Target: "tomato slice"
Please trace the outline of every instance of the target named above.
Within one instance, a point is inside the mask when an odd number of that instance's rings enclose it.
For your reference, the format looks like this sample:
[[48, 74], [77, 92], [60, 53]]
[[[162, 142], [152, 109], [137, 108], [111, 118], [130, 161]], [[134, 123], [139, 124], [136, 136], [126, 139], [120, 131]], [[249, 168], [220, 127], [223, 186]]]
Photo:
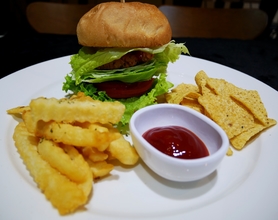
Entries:
[[140, 96], [147, 92], [152, 86], [153, 84], [154, 79], [152, 78], [151, 80], [139, 82], [131, 83], [126, 83], [119, 81], [112, 81], [94, 84], [95, 87], [100, 91], [106, 91], [107, 95], [111, 97], [116, 99], [121, 98], [127, 98]]

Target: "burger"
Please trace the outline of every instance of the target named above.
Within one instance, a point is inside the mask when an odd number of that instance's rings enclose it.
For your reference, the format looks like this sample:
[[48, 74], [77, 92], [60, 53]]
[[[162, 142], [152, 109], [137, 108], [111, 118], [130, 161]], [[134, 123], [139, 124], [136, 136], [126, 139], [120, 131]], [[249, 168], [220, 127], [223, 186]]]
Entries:
[[121, 121], [122, 126], [127, 125], [133, 113], [140, 108], [157, 103], [157, 98], [169, 91], [173, 84], [167, 81], [167, 67], [169, 62], [175, 62], [182, 53], [189, 53], [185, 45], [181, 43], [177, 44], [171, 40], [172, 34], [170, 25], [164, 14], [155, 6], [150, 4], [137, 2], [106, 2], [97, 5], [81, 17], [77, 26], [77, 33], [78, 43], [82, 46], [78, 53], [71, 56], [70, 63], [72, 70], [65, 78], [63, 85], [63, 90], [67, 92], [69, 91], [76, 93], [80, 91], [96, 100], [107, 101], [119, 101], [125, 105], [126, 109]]

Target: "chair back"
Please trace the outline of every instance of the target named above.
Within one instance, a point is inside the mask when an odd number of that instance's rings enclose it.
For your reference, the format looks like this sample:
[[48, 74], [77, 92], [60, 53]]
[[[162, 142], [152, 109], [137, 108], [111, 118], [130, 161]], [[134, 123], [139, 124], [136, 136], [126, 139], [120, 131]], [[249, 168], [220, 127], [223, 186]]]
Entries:
[[29, 23], [33, 29], [40, 33], [52, 34], [71, 35], [76, 35], [76, 30], [77, 24], [79, 20], [85, 13], [91, 9], [95, 5], [89, 4], [72, 4], [64, 3], [42, 2], [33, 2], [28, 5], [26, 9], [26, 13], [27, 19]]
[[219, 38], [240, 39], [244, 40], [257, 38], [263, 33], [267, 26], [268, 18], [267, 14], [263, 11], [258, 9], [236, 9], [202, 8], [178, 6], [163, 5], [158, 8], [165, 14], [168, 19], [172, 29], [172, 34], [173, 38], [185, 37], [200, 38]]

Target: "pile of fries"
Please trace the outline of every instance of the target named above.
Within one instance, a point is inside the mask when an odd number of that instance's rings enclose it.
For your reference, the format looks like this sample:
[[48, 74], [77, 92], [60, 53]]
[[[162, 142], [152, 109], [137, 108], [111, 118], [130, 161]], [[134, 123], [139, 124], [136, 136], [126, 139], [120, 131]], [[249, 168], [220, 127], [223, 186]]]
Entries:
[[81, 92], [69, 98], [58, 99], [41, 97], [31, 100], [29, 106], [22, 106], [7, 110], [7, 113], [22, 118], [22, 119], [15, 128], [13, 138], [19, 153], [31, 175], [38, 186], [55, 208], [63, 215], [73, 212], [87, 203], [92, 192], [93, 184], [94, 180], [108, 175], [113, 170], [114, 166], [111, 161], [116, 159], [125, 165], [135, 165], [139, 158], [135, 150], [113, 125], [119, 122], [126, 108], [119, 102], [100, 102], [86, 96]]

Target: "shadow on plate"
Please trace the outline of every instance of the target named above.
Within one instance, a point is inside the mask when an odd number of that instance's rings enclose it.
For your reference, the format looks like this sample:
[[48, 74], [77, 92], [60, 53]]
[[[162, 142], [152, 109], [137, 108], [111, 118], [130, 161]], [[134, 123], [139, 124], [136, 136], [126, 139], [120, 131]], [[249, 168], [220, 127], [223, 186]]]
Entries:
[[184, 200], [196, 198], [205, 194], [213, 188], [217, 180], [217, 170], [208, 176], [200, 180], [189, 182], [175, 182], [161, 177], [152, 171], [144, 162], [140, 160], [138, 165], [134, 169], [134, 171], [138, 177], [142, 180], [146, 186], [156, 193], [164, 197], [179, 200]]

